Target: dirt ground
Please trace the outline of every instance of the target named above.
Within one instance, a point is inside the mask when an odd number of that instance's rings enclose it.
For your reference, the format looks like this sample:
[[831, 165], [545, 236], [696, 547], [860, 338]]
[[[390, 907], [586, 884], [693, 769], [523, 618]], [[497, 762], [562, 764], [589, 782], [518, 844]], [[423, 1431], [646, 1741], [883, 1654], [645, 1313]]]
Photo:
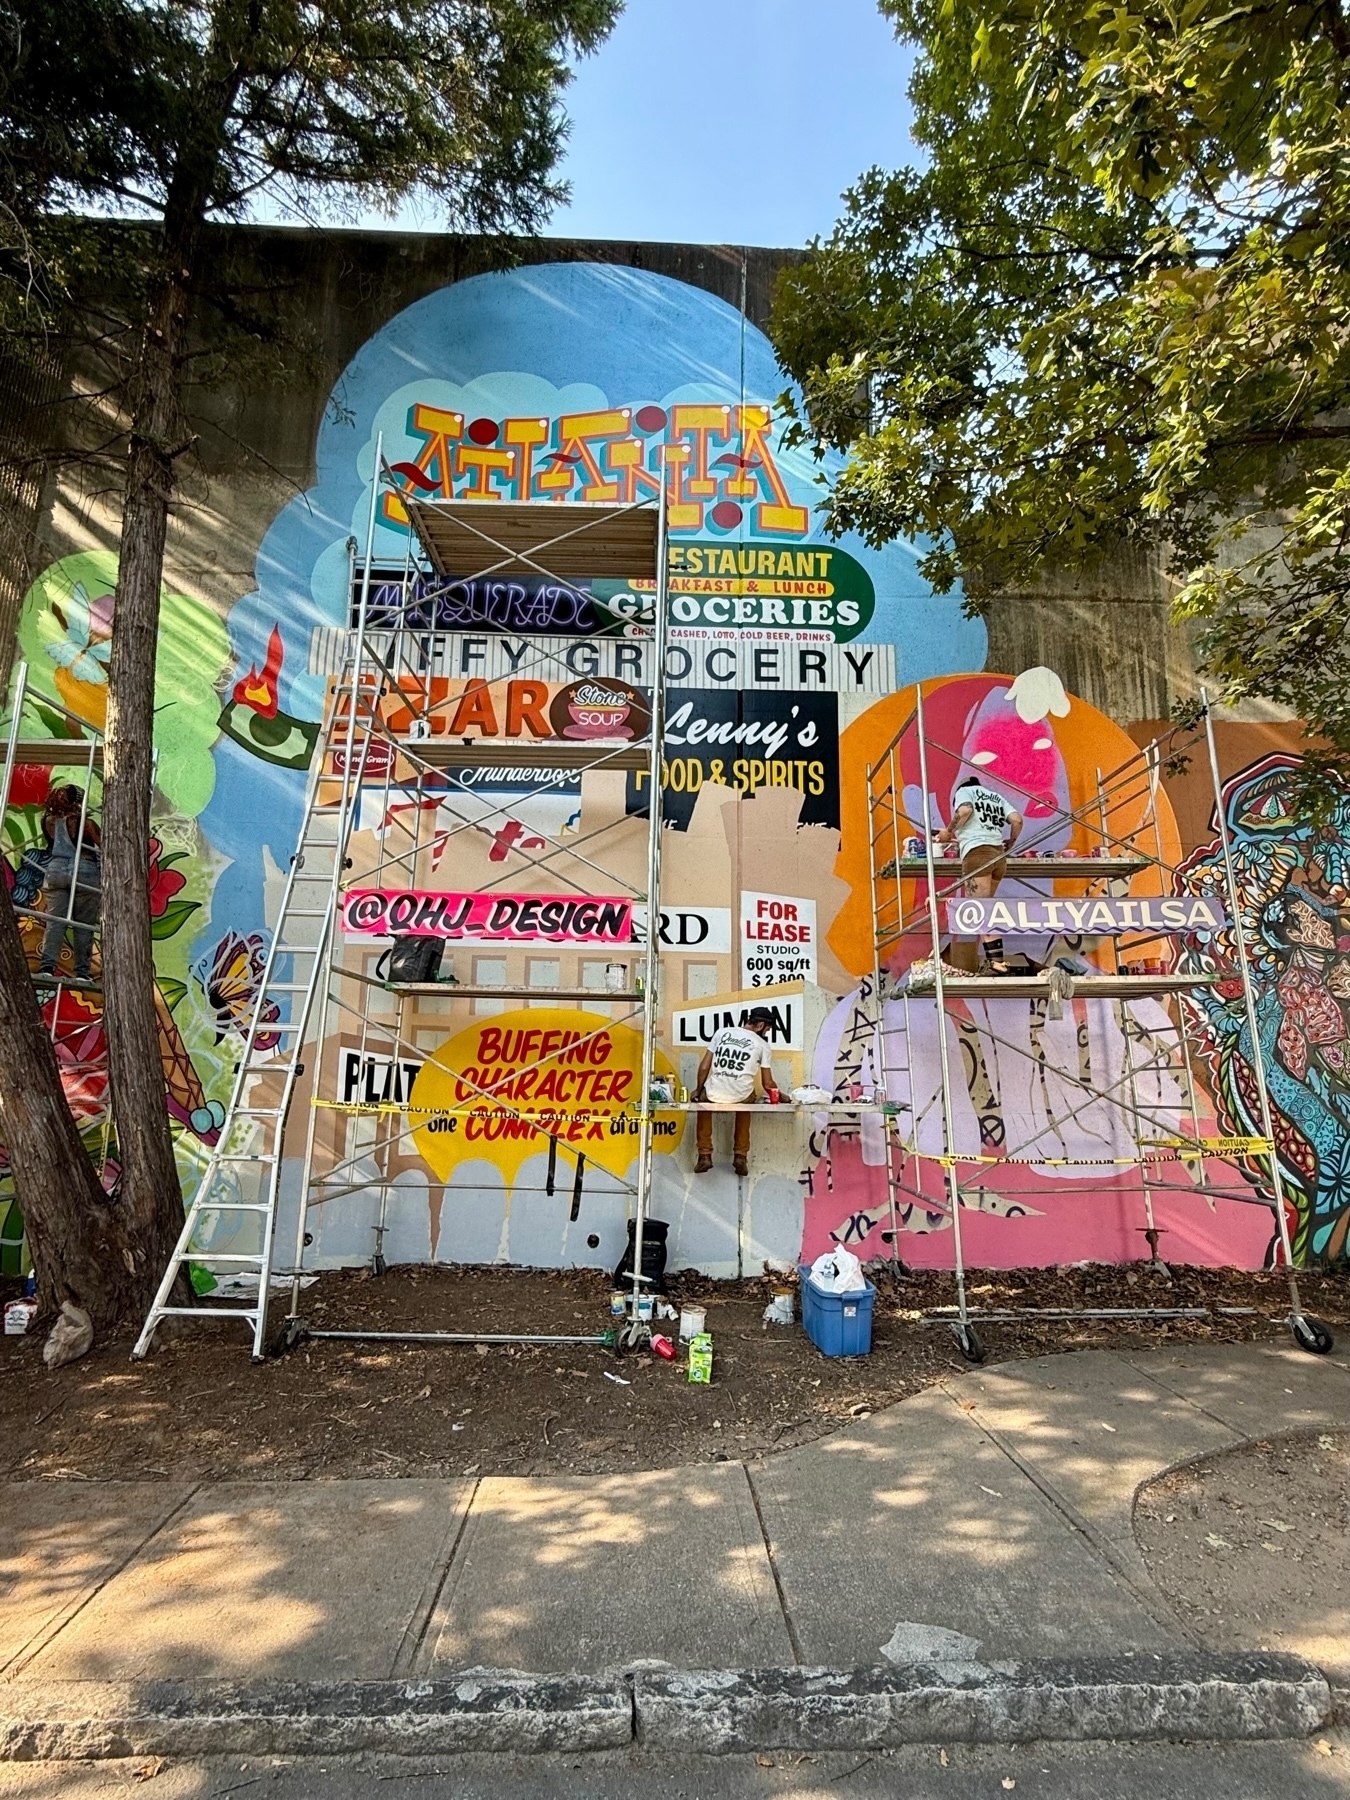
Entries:
[[1342, 1686], [1350, 1685], [1350, 1542], [1347, 1513], [1350, 1502], [1350, 1438], [1344, 1433], [1312, 1433], [1262, 1442], [1193, 1463], [1150, 1484], [1138, 1497], [1135, 1516], [1135, 1533], [1153, 1577], [1206, 1647], [1217, 1649], [1265, 1648], [1297, 1652], [1325, 1667]]
[[[951, 1275], [919, 1274], [898, 1280], [881, 1272], [870, 1357], [843, 1361], [823, 1358], [799, 1327], [763, 1326], [769, 1281], [713, 1282], [690, 1272], [670, 1277], [671, 1297], [703, 1303], [714, 1342], [713, 1385], [690, 1385], [683, 1366], [591, 1346], [388, 1345], [317, 1340], [255, 1367], [241, 1325], [186, 1325], [141, 1363], [130, 1362], [125, 1344], [99, 1348], [78, 1364], [48, 1374], [37, 1335], [0, 1338], [0, 1476], [13, 1479], [286, 1478], [391, 1475], [614, 1473], [771, 1453], [822, 1436], [862, 1413], [894, 1403], [942, 1376], [967, 1369], [946, 1327], [918, 1323], [916, 1312], [953, 1301]], [[972, 1307], [1253, 1306], [1255, 1315], [1162, 1323], [1021, 1321], [980, 1326], [991, 1362], [1077, 1348], [1280, 1339], [1288, 1289], [1276, 1275], [1178, 1268], [1170, 1279], [1144, 1270], [1093, 1265], [1074, 1269], [972, 1275]], [[366, 1270], [326, 1274], [304, 1294], [303, 1315], [316, 1327], [592, 1334], [608, 1327], [609, 1280], [600, 1273], [489, 1268], [401, 1268], [375, 1279]], [[1313, 1274], [1304, 1283], [1305, 1306], [1346, 1338], [1345, 1278]]]

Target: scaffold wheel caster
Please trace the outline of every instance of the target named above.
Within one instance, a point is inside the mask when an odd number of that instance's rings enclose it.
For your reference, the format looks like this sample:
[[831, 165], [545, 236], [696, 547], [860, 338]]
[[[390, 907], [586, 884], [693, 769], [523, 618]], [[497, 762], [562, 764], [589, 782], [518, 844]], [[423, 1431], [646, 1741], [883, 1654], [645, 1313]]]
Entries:
[[968, 1324], [958, 1325], [953, 1328], [957, 1346], [962, 1356], [973, 1364], [979, 1365], [985, 1361], [986, 1353], [982, 1342], [974, 1327]]
[[307, 1334], [305, 1326], [299, 1318], [287, 1317], [273, 1337], [271, 1347], [271, 1355], [278, 1357], [290, 1351], [303, 1341]]
[[1292, 1334], [1299, 1347], [1313, 1355], [1326, 1355], [1332, 1351], [1335, 1341], [1332, 1331], [1322, 1322], [1306, 1314], [1297, 1314], [1290, 1321]]

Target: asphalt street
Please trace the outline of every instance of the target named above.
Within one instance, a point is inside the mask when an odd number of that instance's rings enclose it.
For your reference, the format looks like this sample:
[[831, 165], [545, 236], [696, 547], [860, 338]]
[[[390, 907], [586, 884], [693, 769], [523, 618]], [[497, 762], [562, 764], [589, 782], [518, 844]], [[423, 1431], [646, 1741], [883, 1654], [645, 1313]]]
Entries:
[[629, 1751], [585, 1756], [299, 1759], [212, 1759], [156, 1765], [153, 1761], [0, 1765], [0, 1800], [280, 1800], [655, 1800], [824, 1800], [1003, 1800], [1010, 1794], [1017, 1800], [1343, 1800], [1350, 1787], [1350, 1732], [1335, 1730], [1306, 1741], [1236, 1745], [1036, 1745], [1021, 1747], [923, 1747], [878, 1753], [670, 1758]]

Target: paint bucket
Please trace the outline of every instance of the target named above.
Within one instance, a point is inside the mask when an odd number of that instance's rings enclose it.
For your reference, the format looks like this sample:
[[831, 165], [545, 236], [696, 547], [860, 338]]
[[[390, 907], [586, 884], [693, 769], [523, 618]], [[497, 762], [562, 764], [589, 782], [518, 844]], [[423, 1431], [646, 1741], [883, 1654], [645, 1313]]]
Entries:
[[652, 1320], [654, 1312], [654, 1300], [652, 1295], [648, 1293], [640, 1293], [636, 1300], [636, 1316], [639, 1321], [648, 1323]]
[[704, 1332], [706, 1325], [706, 1308], [692, 1305], [686, 1305], [681, 1308], [679, 1323], [679, 1336], [682, 1341], [689, 1341]]
[[772, 1297], [763, 1314], [763, 1322], [784, 1325], [793, 1325], [795, 1315], [795, 1295], [792, 1289], [773, 1290]]
[[604, 973], [604, 983], [605, 991], [611, 993], [620, 993], [625, 990], [628, 974], [627, 965], [620, 963], [606, 963]]
[[627, 1314], [627, 1295], [623, 1291], [615, 1290], [611, 1293], [610, 1312], [613, 1319], [624, 1319]]

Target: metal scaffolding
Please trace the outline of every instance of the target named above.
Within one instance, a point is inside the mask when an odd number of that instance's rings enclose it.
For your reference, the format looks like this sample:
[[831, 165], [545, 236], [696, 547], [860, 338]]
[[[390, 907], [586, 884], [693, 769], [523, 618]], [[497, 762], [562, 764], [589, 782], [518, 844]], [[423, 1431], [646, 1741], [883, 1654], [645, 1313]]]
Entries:
[[[1098, 771], [1092, 799], [1027, 832], [1005, 862], [1008, 882], [1072, 881], [1081, 892], [1128, 896], [1133, 886], [1165, 896], [1183, 891], [1165, 854], [1158, 806], [1164, 765], [1202, 743], [1212, 781], [1226, 903], [1236, 952], [1229, 969], [1199, 969], [1185, 944], [1159, 954], [1165, 934], [1131, 931], [1135, 949], [1150, 948], [1145, 967], [1121, 966], [1119, 936], [1106, 936], [1110, 966], [1098, 969], [1074, 957], [1020, 973], [958, 970], [943, 958], [952, 934], [945, 906], [964, 892], [960, 866], [937, 855], [930, 754], [954, 755], [929, 737], [921, 683], [913, 709], [867, 773], [869, 854], [873, 921], [872, 1058], [886, 1096], [886, 1167], [894, 1257], [900, 1261], [896, 1215], [907, 1203], [940, 1208], [952, 1233], [957, 1305], [929, 1317], [949, 1319], [962, 1354], [974, 1362], [984, 1357], [975, 1319], [968, 1304], [961, 1215], [980, 1201], [997, 1167], [1140, 1169], [1143, 1234], [1152, 1264], [1160, 1266], [1156, 1195], [1195, 1195], [1206, 1162], [1232, 1167], [1232, 1181], [1204, 1192], [1269, 1207], [1289, 1285], [1291, 1330], [1301, 1347], [1320, 1354], [1333, 1347], [1330, 1331], [1302, 1311], [1238, 889], [1208, 697], [1202, 695], [1202, 723], [1189, 734], [1173, 729], [1110, 772]], [[972, 1058], [984, 1047], [1029, 1061], [1043, 1093], [1048, 1070], [1076, 1095], [1077, 1108], [1096, 1106], [1127, 1143], [1103, 1158], [1054, 1153], [1055, 1117], [1022, 1140], [983, 1154], [961, 1144], [952, 1048], [963, 1047]], [[1195, 1070], [1195, 1023], [1183, 997], [1220, 984], [1240, 984], [1261, 1135], [1220, 1139], [1204, 1135]], [[1030, 1049], [1010, 1036], [988, 1003], [1021, 999], [1043, 1028], [1048, 1009], [1081, 1008], [1085, 1043], [1087, 1006], [1111, 1005], [1124, 1067], [1114, 1080], [1097, 1077], [1090, 1057], [1050, 1070], [1043, 1038], [1029, 1032]], [[934, 1011], [939, 1081], [933, 1099], [920, 1104], [913, 1085], [913, 1028], [921, 1007]], [[900, 764], [903, 744], [912, 730], [923, 816], [912, 817]], [[920, 1135], [933, 1105], [940, 1116], [940, 1151], [922, 1149]], [[887, 983], [906, 1011], [904, 1031], [886, 1026]], [[1144, 1307], [1112, 1311], [1111, 1317], [1175, 1318], [1178, 1308]], [[1044, 840], [1068, 826], [1080, 848], [1047, 852]], [[924, 1163], [942, 1168], [942, 1201], [922, 1185]], [[1166, 1026], [1139, 1018], [1138, 1001], [1158, 1001]], [[911, 967], [921, 941], [928, 954], [919, 980]], [[1097, 1311], [1063, 1309], [1056, 1318], [1098, 1317]], [[1186, 1183], [1167, 1179], [1167, 1170], [1196, 1170]], [[1164, 1097], [1164, 1079], [1175, 1085], [1178, 1103]]]
[[[106, 1043], [103, 1036], [102, 889], [99, 837], [103, 800], [104, 733], [97, 725], [34, 686], [26, 663], [18, 663], [13, 673], [0, 764], [0, 808], [11, 898], [39, 1004], [71, 1110], [100, 1181], [111, 1188], [117, 1177], [115, 1132], [109, 1098]], [[169, 1115], [177, 1156], [184, 1166], [201, 1166], [207, 1153], [199, 1135], [183, 1122], [207, 1101], [181, 1039], [170, 1001], [158, 985], [155, 994], [157, 1024], [169, 1091], [178, 1108]], [[51, 847], [42, 821], [55, 788], [74, 786], [80, 795], [71, 812], [71, 884], [47, 884], [47, 860]], [[26, 789], [25, 772], [39, 772], [42, 779]], [[0, 1189], [0, 1215], [11, 1195]]]
[[[369, 1195], [373, 1206], [371, 1265], [382, 1271], [390, 1208], [400, 1188], [394, 1164], [422, 1123], [456, 1109], [418, 1107], [403, 1086], [403, 1068], [421, 1057], [414, 1033], [420, 1003], [498, 1009], [504, 1005], [585, 1000], [641, 1030], [636, 1178], [611, 1177], [625, 1193], [634, 1230], [632, 1290], [625, 1332], [638, 1341], [644, 1230], [651, 1202], [655, 1061], [660, 989], [659, 940], [667, 607], [667, 521], [663, 499], [623, 505], [421, 499], [392, 477], [378, 444], [363, 556], [350, 551], [359, 593], [307, 785], [304, 816], [219, 1143], [188, 1208], [183, 1230], [133, 1354], [144, 1355], [162, 1318], [239, 1316], [250, 1328], [255, 1359], [266, 1349], [269, 1290], [275, 1277], [290, 1288], [282, 1339], [376, 1337], [448, 1342], [490, 1341], [475, 1333], [375, 1333], [316, 1326], [302, 1316], [302, 1280], [312, 1214], [345, 1195]], [[377, 860], [360, 881], [380, 890], [413, 889], [454, 839], [505, 813], [475, 802], [455, 773], [485, 764], [509, 765], [534, 787], [511, 804], [550, 794], [561, 771], [638, 773], [646, 780], [646, 882], [642, 888], [605, 865], [607, 827], [514, 852], [509, 870], [486, 888], [544, 874], [565, 892], [593, 896], [598, 885], [647, 907], [646, 941], [637, 978], [627, 954], [622, 985], [600, 987], [393, 979], [352, 962], [361, 955], [344, 939], [342, 901], [364, 800], [387, 822], [397, 813], [407, 822], [379, 832]], [[489, 577], [538, 576], [565, 589], [594, 578], [619, 578], [651, 586], [646, 727], [641, 736], [535, 740], [521, 727], [510, 741], [450, 736], [435, 676], [446, 639], [426, 601], [410, 538], [397, 602], [371, 608], [376, 512], [386, 495], [403, 507], [433, 577], [465, 584]], [[287, 1122], [306, 1054], [312, 1056], [311, 1103], [304, 1126], [293, 1251], [280, 1266], [275, 1242]], [[572, 1217], [580, 1203], [586, 1158], [538, 1118], [460, 1070], [463, 1106], [521, 1120], [548, 1142], [548, 1194], [564, 1183], [559, 1154], [572, 1154]], [[187, 1266], [258, 1280], [257, 1295], [174, 1304], [174, 1283]], [[555, 648], [536, 638], [510, 669], [510, 682], [576, 680]], [[336, 1071], [344, 1029], [359, 1071], [382, 1065], [386, 1076], [378, 1097], [339, 1098]], [[256, 1215], [256, 1240], [246, 1251], [216, 1252], [210, 1242], [223, 1216], [237, 1222]], [[612, 1331], [579, 1338], [523, 1337], [511, 1341], [612, 1343]], [[503, 676], [480, 682], [486, 690], [507, 684]]]
[[[11, 904], [19, 921], [44, 1018], [64, 1080], [73, 1091], [85, 1093], [107, 1073], [103, 1058], [88, 1055], [89, 1030], [101, 1007], [100, 930], [96, 906], [77, 909], [77, 890], [97, 895], [99, 884], [90, 885], [90, 864], [95, 859], [103, 774], [103, 733], [54, 700], [34, 695], [29, 686], [27, 664], [19, 663], [14, 672], [0, 778], [0, 819], [4, 824], [4, 853], [17, 856], [17, 871], [11, 866]], [[53, 912], [53, 897], [45, 882], [45, 861], [51, 847], [45, 840], [41, 820], [47, 799], [15, 799], [16, 779], [22, 769], [59, 770], [80, 789], [73, 841], [73, 879]], [[112, 1122], [104, 1105], [94, 1141], [86, 1137], [100, 1178], [108, 1160]], [[90, 973], [82, 977], [66, 945], [77, 930], [88, 935]], [[39, 969], [49, 945], [51, 921], [59, 916], [64, 927], [52, 975]], [[24, 736], [26, 716], [57, 735]]]

